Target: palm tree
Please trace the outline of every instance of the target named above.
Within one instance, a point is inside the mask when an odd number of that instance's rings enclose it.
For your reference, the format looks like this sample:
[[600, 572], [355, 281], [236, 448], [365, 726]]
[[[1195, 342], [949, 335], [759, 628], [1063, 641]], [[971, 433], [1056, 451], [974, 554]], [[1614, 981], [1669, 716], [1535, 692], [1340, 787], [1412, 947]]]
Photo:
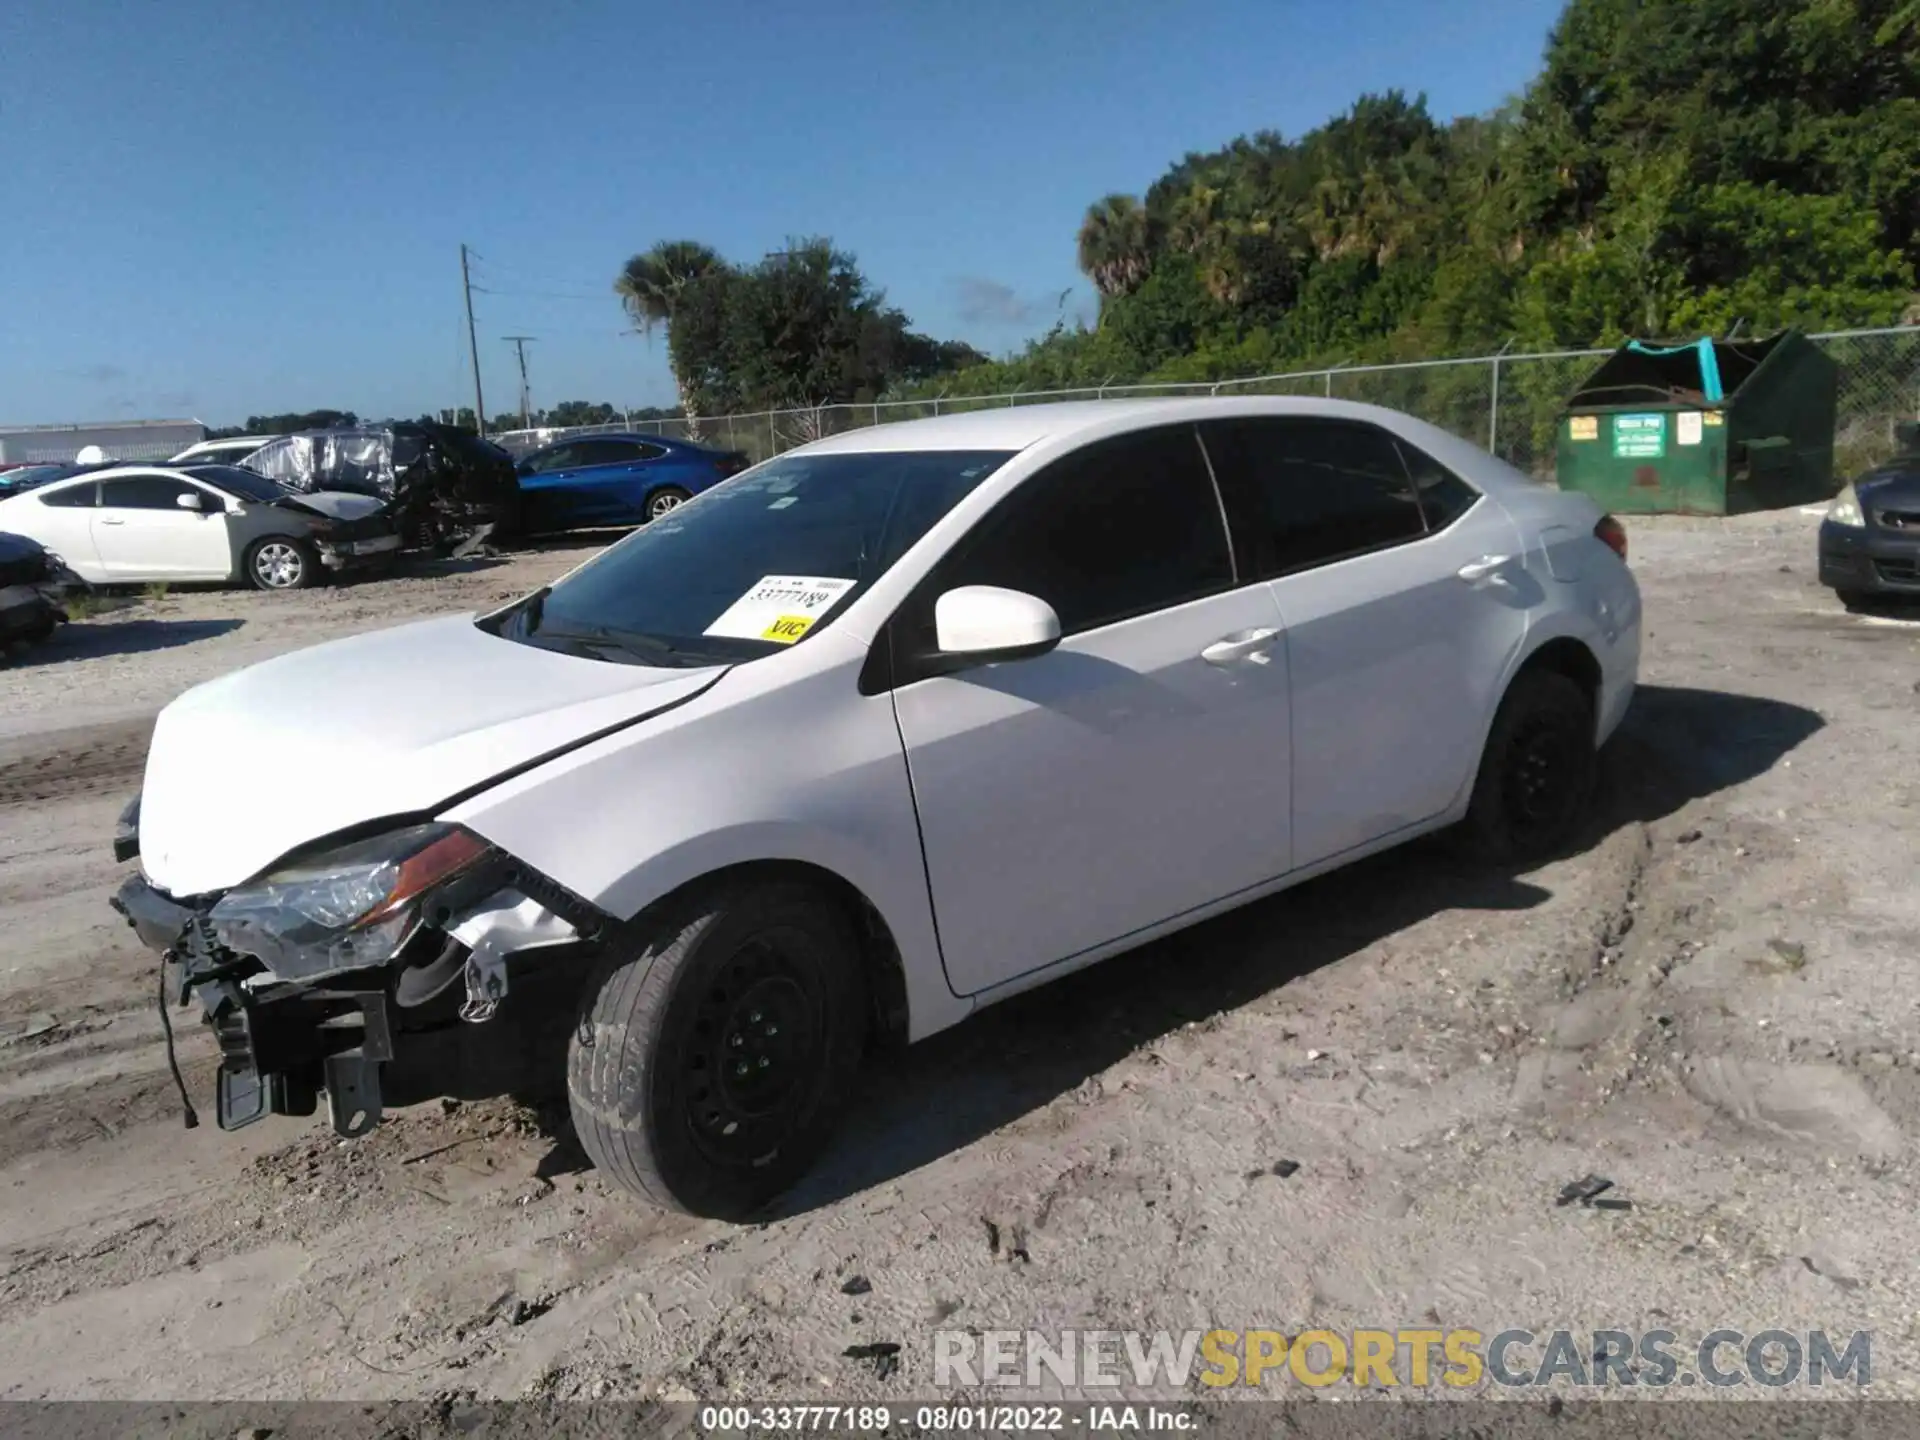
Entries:
[[1197, 182], [1173, 202], [1166, 234], [1169, 246], [1182, 253], [1197, 254], [1214, 238], [1221, 227], [1224, 208], [1222, 190]]
[[1113, 193], [1089, 208], [1078, 234], [1078, 266], [1092, 281], [1104, 299], [1130, 293], [1145, 280], [1151, 265], [1150, 235], [1146, 210], [1134, 196]]
[[[671, 328], [678, 303], [687, 287], [726, 268], [725, 262], [713, 248], [693, 240], [660, 241], [647, 251], [629, 258], [613, 286], [636, 330], [649, 336], [657, 325]], [[677, 366], [675, 375], [681, 408], [690, 432], [697, 438], [699, 428], [697, 391], [690, 376], [680, 373]]]

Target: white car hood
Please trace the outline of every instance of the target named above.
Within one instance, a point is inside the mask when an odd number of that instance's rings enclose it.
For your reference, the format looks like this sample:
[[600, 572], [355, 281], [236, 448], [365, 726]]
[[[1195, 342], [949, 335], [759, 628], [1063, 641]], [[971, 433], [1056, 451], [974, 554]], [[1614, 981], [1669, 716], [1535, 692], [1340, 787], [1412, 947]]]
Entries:
[[475, 627], [472, 616], [455, 616], [347, 638], [266, 661], [190, 690], [160, 712], [147, 761], [139, 824], [142, 865], [151, 882], [177, 897], [201, 894], [244, 882], [294, 848], [351, 826], [392, 816], [430, 814], [453, 797], [553, 752], [691, 697], [712, 684], [728, 667], [665, 669], [581, 659], [498, 638]]

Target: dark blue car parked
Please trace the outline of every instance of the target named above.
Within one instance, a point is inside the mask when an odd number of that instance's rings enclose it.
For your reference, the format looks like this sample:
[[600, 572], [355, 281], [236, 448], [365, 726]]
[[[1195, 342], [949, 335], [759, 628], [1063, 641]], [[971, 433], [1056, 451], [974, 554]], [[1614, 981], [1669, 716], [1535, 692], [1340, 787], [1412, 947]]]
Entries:
[[602, 526], [635, 525], [656, 518], [693, 496], [748, 467], [747, 455], [644, 434], [605, 434], [558, 442], [528, 453], [517, 462], [525, 531], [537, 533]]

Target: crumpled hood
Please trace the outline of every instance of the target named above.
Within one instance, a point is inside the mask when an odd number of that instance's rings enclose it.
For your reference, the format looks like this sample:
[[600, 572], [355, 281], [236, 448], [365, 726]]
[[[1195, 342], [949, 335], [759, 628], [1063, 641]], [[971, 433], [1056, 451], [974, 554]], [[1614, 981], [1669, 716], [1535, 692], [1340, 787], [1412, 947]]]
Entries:
[[322, 491], [309, 494], [288, 495], [273, 503], [285, 508], [303, 510], [337, 520], [349, 521], [361, 519], [385, 509], [385, 501], [375, 497], [347, 492]]
[[728, 666], [668, 669], [586, 660], [502, 639], [476, 628], [472, 617], [457, 615], [339, 640], [270, 660], [192, 689], [160, 712], [147, 761], [139, 824], [142, 866], [151, 882], [177, 897], [200, 894], [241, 883], [299, 846], [351, 826], [394, 816], [433, 812], [456, 795], [602, 732], [692, 697], [718, 680]]

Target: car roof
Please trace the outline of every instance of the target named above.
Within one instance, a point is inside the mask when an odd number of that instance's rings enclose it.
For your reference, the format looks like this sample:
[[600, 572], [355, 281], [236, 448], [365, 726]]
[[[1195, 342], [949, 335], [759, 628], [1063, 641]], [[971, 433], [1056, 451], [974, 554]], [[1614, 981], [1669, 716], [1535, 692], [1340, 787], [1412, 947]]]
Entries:
[[1249, 396], [1245, 397], [1168, 397], [1040, 403], [987, 408], [850, 430], [806, 445], [805, 453], [947, 450], [1016, 451], [1047, 441], [1098, 429], [1128, 429], [1156, 422], [1177, 423], [1239, 415], [1278, 415], [1352, 419], [1399, 425], [1410, 417], [1378, 406], [1314, 397]]
[[597, 440], [611, 440], [640, 442], [672, 447], [703, 449], [712, 448], [703, 442], [636, 431], [597, 432], [560, 438], [538, 447], [538, 450], [552, 449], [560, 445]]

